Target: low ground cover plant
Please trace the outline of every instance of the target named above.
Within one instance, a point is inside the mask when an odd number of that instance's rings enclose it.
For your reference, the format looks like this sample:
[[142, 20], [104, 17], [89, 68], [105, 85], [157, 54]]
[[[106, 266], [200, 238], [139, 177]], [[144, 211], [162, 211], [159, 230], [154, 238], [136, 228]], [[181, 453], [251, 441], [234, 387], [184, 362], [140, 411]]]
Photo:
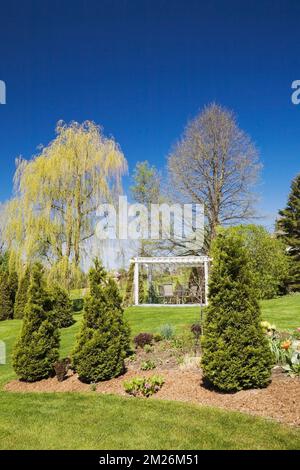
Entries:
[[151, 360], [146, 360], [148, 361], [143, 361], [140, 368], [142, 369], [140, 370], [151, 370], [155, 368], [156, 368], [156, 364], [155, 362]]
[[152, 376], [147, 378], [140, 377], [136, 377], [129, 381], [124, 382], [123, 384], [125, 392], [133, 396], [138, 396], [149, 397], [156, 393], [160, 390], [164, 383], [164, 378], [160, 376]]

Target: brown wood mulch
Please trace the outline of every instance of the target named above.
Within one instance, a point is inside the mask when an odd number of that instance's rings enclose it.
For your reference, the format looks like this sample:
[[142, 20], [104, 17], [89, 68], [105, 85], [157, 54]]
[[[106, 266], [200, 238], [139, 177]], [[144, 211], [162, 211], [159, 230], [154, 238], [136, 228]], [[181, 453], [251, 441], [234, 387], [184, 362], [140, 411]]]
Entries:
[[[150, 399], [158, 399], [173, 400], [217, 407], [229, 410], [243, 412], [274, 419], [283, 423], [300, 427], [300, 378], [290, 378], [277, 369], [273, 370], [272, 382], [267, 388], [242, 391], [230, 394], [225, 394], [205, 388], [202, 382], [201, 371], [193, 369], [188, 370], [156, 369], [149, 371], [138, 371], [129, 369], [125, 374], [117, 378], [97, 384], [95, 391], [99, 393], [110, 393], [128, 397], [123, 388], [123, 382], [138, 375], [145, 377], [158, 374], [164, 377], [165, 383], [160, 391]], [[13, 380], [5, 386], [5, 390], [13, 392], [87, 392], [92, 390], [91, 385], [80, 382], [76, 374], [70, 372], [67, 378], [62, 382], [58, 382], [56, 377], [33, 383], [27, 383], [17, 380]]]

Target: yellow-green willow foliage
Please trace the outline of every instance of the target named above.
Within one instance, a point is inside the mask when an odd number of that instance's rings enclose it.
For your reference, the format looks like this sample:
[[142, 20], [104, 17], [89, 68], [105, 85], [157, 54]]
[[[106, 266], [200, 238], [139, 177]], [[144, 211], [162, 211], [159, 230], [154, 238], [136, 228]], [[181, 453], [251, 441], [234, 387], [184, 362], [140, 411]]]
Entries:
[[82, 244], [94, 234], [95, 214], [98, 205], [103, 202], [109, 202], [120, 188], [122, 176], [127, 168], [126, 159], [113, 138], [106, 138], [99, 127], [92, 122], [87, 121], [81, 124], [74, 122], [67, 124], [59, 122], [56, 129], [56, 138], [41, 150], [40, 154], [28, 161], [21, 159], [17, 159], [17, 168], [14, 179], [15, 187], [15, 196], [6, 206], [4, 237], [9, 246], [24, 260], [43, 258], [51, 265], [58, 263], [65, 265], [65, 260], [78, 267], [80, 263]]

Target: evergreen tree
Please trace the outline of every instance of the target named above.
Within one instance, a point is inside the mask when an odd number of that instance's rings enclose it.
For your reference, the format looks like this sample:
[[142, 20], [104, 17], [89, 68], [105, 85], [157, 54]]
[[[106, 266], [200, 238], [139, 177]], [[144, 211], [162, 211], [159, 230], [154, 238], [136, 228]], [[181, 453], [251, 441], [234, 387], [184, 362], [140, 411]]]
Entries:
[[139, 304], [141, 304], [144, 302], [145, 296], [144, 281], [144, 277], [141, 272], [139, 275]]
[[272, 364], [272, 357], [267, 340], [260, 325], [260, 308], [257, 299], [254, 278], [251, 271], [249, 254], [243, 243], [241, 235], [233, 231], [227, 230], [222, 230], [213, 243], [212, 250], [213, 263], [209, 287], [209, 302], [204, 330], [202, 368], [205, 378], [217, 388], [224, 391], [232, 391], [251, 388], [263, 387], [269, 384]]
[[104, 269], [98, 260], [95, 260], [95, 266], [89, 271], [90, 292], [85, 301], [85, 307], [84, 316], [81, 328], [72, 357], [73, 368], [77, 371], [81, 380], [88, 382], [93, 382], [110, 379], [121, 374], [124, 368], [124, 359], [129, 346], [129, 329], [123, 318], [123, 310], [121, 306], [122, 300], [120, 296], [118, 288], [114, 280], [108, 277]]
[[58, 360], [59, 354], [59, 333], [54, 321], [52, 312], [49, 310], [50, 302], [44, 286], [43, 273], [41, 265], [37, 263], [32, 268], [31, 280], [28, 292], [28, 301], [25, 308], [24, 319], [20, 336], [14, 348], [13, 359], [13, 366], [15, 371], [20, 379], [31, 382], [43, 379], [49, 377], [53, 372], [53, 365]]
[[16, 271], [14, 270], [13, 270], [9, 272], [8, 281], [10, 292], [10, 296], [12, 304], [13, 308], [14, 307], [16, 296], [18, 288], [18, 276]]
[[[131, 305], [133, 304], [134, 290], [134, 263], [131, 263], [128, 271], [128, 275], [125, 294], [124, 299], [124, 303], [126, 306]], [[139, 302], [140, 304], [144, 302], [145, 296], [144, 281], [142, 273], [140, 271], [139, 276]]]
[[9, 258], [10, 256], [9, 251], [5, 251], [0, 253], [0, 269], [6, 271], [10, 270], [9, 269]]
[[8, 274], [6, 270], [2, 269], [0, 269], [0, 320], [4, 320], [9, 319], [13, 317], [13, 306], [11, 296], [11, 291], [8, 282]]
[[133, 289], [134, 269], [134, 265], [135, 264], [131, 263], [128, 270], [127, 279], [126, 289], [124, 299], [124, 304], [127, 306], [132, 304], [133, 302]]
[[28, 299], [28, 291], [30, 283], [30, 269], [28, 265], [23, 276], [20, 280], [15, 300], [14, 309], [14, 318], [18, 319], [22, 319], [24, 315], [25, 307], [27, 303]]
[[277, 223], [278, 235], [283, 239], [287, 246], [287, 250], [290, 260], [290, 269], [288, 283], [289, 290], [294, 291], [300, 291], [300, 173], [292, 182], [291, 189], [286, 208], [280, 211], [279, 212], [280, 217]]
[[74, 322], [72, 311], [72, 304], [68, 294], [66, 290], [57, 285], [55, 285], [52, 289], [51, 295], [53, 304], [53, 310], [54, 320], [59, 328], [65, 328], [71, 326]]

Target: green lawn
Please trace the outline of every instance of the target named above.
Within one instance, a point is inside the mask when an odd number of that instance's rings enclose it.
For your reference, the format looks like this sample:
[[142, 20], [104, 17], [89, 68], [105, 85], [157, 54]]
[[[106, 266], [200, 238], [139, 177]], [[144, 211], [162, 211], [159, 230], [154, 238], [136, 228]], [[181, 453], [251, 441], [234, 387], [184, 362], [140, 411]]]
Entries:
[[300, 448], [300, 434], [294, 429], [238, 413], [227, 412], [205, 407], [200, 407], [184, 404], [143, 399], [122, 398], [113, 396], [100, 396], [93, 393], [87, 394], [70, 393], [62, 394], [12, 394], [0, 392], [1, 405], [0, 418], [0, 449], [183, 449], [293, 449]]
[[300, 294], [298, 295], [294, 295], [286, 296], [270, 300], [266, 300], [262, 302], [262, 315], [263, 319], [275, 324], [277, 328], [283, 330], [294, 329], [300, 326]]
[[[241, 414], [192, 405], [182, 404], [152, 400], [128, 399], [111, 396], [101, 396], [94, 394], [15, 394], [0, 392], [1, 405], [0, 410], [0, 447], [9, 449], [50, 448], [114, 448], [131, 449], [135, 448], [156, 449], [170, 448], [174, 449], [209, 448], [227, 449], [232, 448], [244, 449], [249, 448], [283, 449], [292, 448], [300, 449], [300, 432], [265, 420]], [[126, 310], [126, 315], [134, 335], [142, 331], [156, 332], [165, 323], [171, 323], [179, 333], [184, 326], [198, 319], [200, 310], [194, 307], [190, 308], [156, 308], [132, 307]], [[300, 296], [291, 296], [262, 302], [262, 317], [283, 329], [292, 329], [300, 325]], [[21, 320], [0, 321], [0, 339], [5, 341], [7, 348], [7, 365], [0, 365], [0, 388], [15, 376], [11, 366], [10, 356], [12, 348], [21, 326]], [[76, 314], [76, 324], [61, 331], [61, 357], [69, 354], [82, 318], [82, 314]]]

